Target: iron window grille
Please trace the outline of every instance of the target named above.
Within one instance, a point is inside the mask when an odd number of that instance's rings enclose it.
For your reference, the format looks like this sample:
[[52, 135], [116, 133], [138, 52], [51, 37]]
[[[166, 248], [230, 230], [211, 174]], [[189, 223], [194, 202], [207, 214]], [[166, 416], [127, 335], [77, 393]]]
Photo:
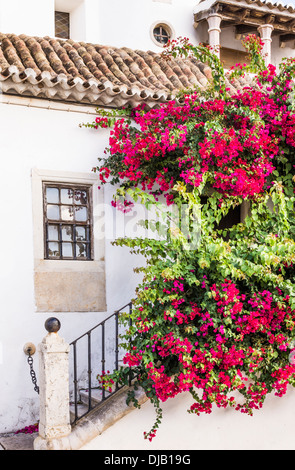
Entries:
[[162, 45], [167, 44], [170, 39], [170, 35], [171, 36], [169, 31], [166, 27], [162, 25], [159, 25], [154, 28], [153, 33], [155, 40]]
[[66, 12], [55, 11], [55, 37], [61, 38], [64, 39], [68, 39], [70, 36], [70, 14]]
[[90, 187], [74, 185], [47, 183], [43, 183], [43, 190], [44, 212], [45, 255], [45, 259], [66, 260], [92, 260], [92, 204]]

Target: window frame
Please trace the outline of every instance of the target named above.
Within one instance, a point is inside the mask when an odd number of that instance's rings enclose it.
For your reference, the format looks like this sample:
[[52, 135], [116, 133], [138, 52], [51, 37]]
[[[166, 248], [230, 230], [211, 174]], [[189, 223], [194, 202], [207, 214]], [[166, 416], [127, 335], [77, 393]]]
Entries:
[[[90, 270], [94, 270], [104, 271], [105, 247], [105, 232], [103, 228], [105, 221], [104, 210], [105, 206], [104, 201], [104, 192], [97, 189], [100, 184], [98, 175], [94, 172], [90, 173], [81, 172], [46, 170], [34, 167], [31, 171], [32, 181], [33, 229], [34, 257], [34, 261], [35, 269], [50, 272], [57, 270], [63, 271], [68, 269], [80, 272]], [[65, 184], [85, 186], [89, 186], [91, 194], [92, 200], [93, 236], [93, 241], [92, 246], [93, 256], [93, 260], [85, 260], [81, 263], [66, 259], [44, 259], [44, 228], [43, 185], [43, 181], [52, 184]]]
[[[43, 222], [44, 244], [44, 259], [61, 261], [65, 260], [74, 261], [93, 261], [94, 257], [93, 242], [94, 238], [93, 233], [93, 198], [90, 184], [64, 183], [60, 182], [44, 181], [42, 182], [43, 202]], [[75, 190], [79, 189], [87, 191], [87, 204], [82, 205], [87, 207], [88, 214], [86, 222], [80, 221], [71, 221], [63, 220], [60, 215], [60, 219], [47, 219], [47, 208], [46, 189], [49, 188], [59, 188], [59, 197], [60, 195], [60, 190], [68, 188]], [[48, 244], [50, 241], [48, 238], [48, 225], [59, 225], [59, 237], [58, 241], [60, 256], [49, 256], [48, 251]], [[73, 229], [73, 239], [71, 242], [73, 249], [73, 257], [63, 256], [62, 249], [62, 238], [61, 227], [64, 226], [71, 226]], [[77, 243], [75, 235], [75, 227], [77, 226], [85, 227], [85, 229], [88, 233], [87, 240], [84, 242], [87, 246], [86, 250], [87, 254], [85, 257], [76, 257], [76, 245]], [[63, 205], [60, 199], [56, 205], [61, 206]]]
[[[106, 238], [105, 226], [106, 214], [106, 206], [104, 202], [104, 191], [98, 190], [99, 178], [95, 172], [86, 172], [45, 169], [33, 167], [31, 171], [33, 248], [34, 256], [32, 268], [33, 272], [35, 312], [102, 312], [107, 310], [106, 291], [106, 271], [105, 260], [106, 248], [105, 244]], [[55, 184], [78, 186], [89, 186], [93, 203], [92, 207], [93, 227], [93, 260], [85, 260], [81, 262], [75, 262], [71, 259], [44, 259], [44, 231], [43, 182]]]
[[[168, 28], [164, 26], [166, 25], [160, 24], [156, 26], [155, 26], [153, 30], [153, 33], [155, 41], [160, 45], [163, 46], [168, 43], [171, 37], [170, 30], [169, 32]], [[158, 39], [165, 38], [166, 42]], [[160, 31], [156, 33], [156, 30], [158, 30]]]
[[155, 37], [154, 32], [156, 28], [163, 28], [167, 31], [168, 37], [169, 35], [168, 41], [173, 39], [175, 37], [175, 33], [173, 28], [171, 24], [166, 21], [156, 21], [151, 25], [150, 30], [150, 35], [153, 42], [159, 47], [163, 48], [167, 43], [162, 43], [158, 41]]

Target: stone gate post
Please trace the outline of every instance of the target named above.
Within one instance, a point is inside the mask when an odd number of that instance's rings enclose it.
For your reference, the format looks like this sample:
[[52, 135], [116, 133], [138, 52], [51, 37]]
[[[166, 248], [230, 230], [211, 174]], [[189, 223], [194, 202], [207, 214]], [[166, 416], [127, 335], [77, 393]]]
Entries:
[[69, 353], [69, 345], [57, 334], [61, 324], [57, 318], [49, 318], [45, 323], [45, 327], [48, 333], [38, 347], [39, 357], [39, 389], [40, 405], [39, 428], [39, 435], [34, 442], [34, 450], [58, 450], [63, 447], [61, 443], [71, 432], [69, 404], [69, 363], [68, 359]]

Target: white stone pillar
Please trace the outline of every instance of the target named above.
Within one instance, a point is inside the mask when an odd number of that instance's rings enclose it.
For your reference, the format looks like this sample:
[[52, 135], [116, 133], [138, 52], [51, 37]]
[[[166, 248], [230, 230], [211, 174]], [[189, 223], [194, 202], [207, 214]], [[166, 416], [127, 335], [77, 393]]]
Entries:
[[266, 66], [270, 64], [271, 60], [271, 43], [272, 41], [271, 36], [273, 29], [273, 25], [269, 24], [265, 24], [258, 27], [258, 31], [260, 35], [261, 39], [264, 44], [262, 51], [263, 56], [264, 56]]
[[211, 14], [211, 15], [207, 17], [209, 38], [209, 45], [217, 56], [220, 57], [220, 35], [221, 31], [220, 26], [221, 20], [221, 16], [217, 14]]
[[54, 318], [49, 318], [45, 324], [48, 334], [38, 346], [39, 358], [39, 389], [40, 405], [39, 428], [39, 435], [34, 442], [34, 450], [58, 450], [63, 447], [59, 443], [71, 433], [69, 399], [69, 346], [57, 333], [60, 327], [59, 321]]

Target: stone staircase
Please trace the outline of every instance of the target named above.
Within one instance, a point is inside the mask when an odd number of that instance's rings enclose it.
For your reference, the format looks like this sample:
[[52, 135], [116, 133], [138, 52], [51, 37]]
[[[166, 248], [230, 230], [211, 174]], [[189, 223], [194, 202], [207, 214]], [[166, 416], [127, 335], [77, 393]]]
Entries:
[[[134, 409], [134, 405], [127, 405], [127, 401], [128, 391], [132, 385], [104, 392], [99, 387], [91, 388], [90, 399], [87, 388], [78, 389], [74, 396], [77, 395], [73, 402], [70, 401], [70, 411], [71, 433], [66, 437], [62, 437], [59, 439], [52, 439], [54, 442], [54, 450], [77, 450], [97, 436], [110, 426]], [[77, 342], [86, 338], [88, 342], [88, 367], [83, 370], [88, 370], [88, 381], [89, 387], [94, 383], [94, 379], [91, 375], [92, 370], [90, 366], [89, 357], [89, 352], [91, 352], [91, 335], [100, 328], [103, 333], [101, 344], [103, 347], [101, 361], [104, 364], [106, 355], [105, 346], [105, 323], [108, 321], [115, 321], [112, 332], [115, 339], [114, 348], [114, 362], [116, 369], [121, 361], [118, 354], [119, 346], [118, 340], [119, 336], [119, 326], [118, 322], [119, 314], [128, 307], [130, 313], [133, 306], [131, 302], [115, 312], [103, 321], [71, 343], [76, 359], [76, 352]], [[33, 450], [33, 443], [38, 434], [12, 434], [0, 436], [0, 450]], [[135, 391], [135, 396], [140, 404], [144, 403], [147, 398], [141, 389]], [[77, 363], [74, 362], [74, 369], [73, 378], [78, 376], [81, 378], [77, 372]], [[85, 376], [80, 383], [82, 387], [85, 386]], [[75, 380], [75, 384], [74, 391], [79, 381]]]
[[[79, 402], [80, 410], [88, 413], [78, 421], [72, 428], [72, 432], [68, 440], [68, 446], [67, 450], [78, 450], [84, 445], [102, 433], [116, 422], [136, 408], [131, 404], [127, 405], [127, 398], [129, 387], [125, 386], [109, 396], [106, 400], [101, 401], [98, 395], [100, 391], [93, 395], [92, 400], [92, 405], [95, 406], [89, 413], [88, 410], [88, 394], [80, 390], [81, 402], [80, 404]], [[141, 406], [143, 404], [148, 400], [142, 388], [137, 390], [134, 390], [136, 399]], [[65, 450], [61, 448], [60, 450]]]
[[[83, 389], [79, 390], [78, 395], [77, 411], [78, 417], [86, 415], [88, 413], [90, 408], [93, 409], [100, 405], [102, 402], [102, 390], [99, 388], [92, 388], [91, 392], [91, 396], [90, 407], [89, 404], [89, 395], [88, 391]], [[75, 406], [73, 402], [70, 402], [70, 420], [72, 424], [75, 419]], [[106, 392], [106, 400], [110, 394], [110, 393]]]

